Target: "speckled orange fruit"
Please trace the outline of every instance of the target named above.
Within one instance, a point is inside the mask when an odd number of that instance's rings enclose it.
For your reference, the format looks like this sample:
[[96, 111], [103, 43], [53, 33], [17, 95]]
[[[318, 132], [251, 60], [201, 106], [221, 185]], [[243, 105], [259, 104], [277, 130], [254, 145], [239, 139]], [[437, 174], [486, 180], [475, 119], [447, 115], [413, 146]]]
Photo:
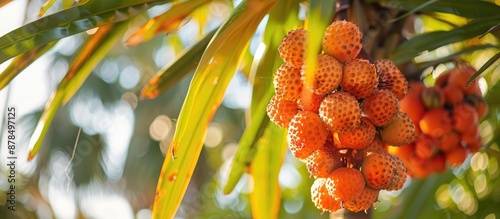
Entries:
[[289, 124], [287, 140], [288, 140], [289, 148], [292, 153], [296, 158], [301, 159], [305, 159], [310, 155], [316, 150], [322, 147], [325, 142], [327, 138], [328, 132], [325, 127], [323, 123], [317, 114], [313, 112], [309, 111], [299, 111], [292, 119]]
[[460, 133], [460, 137], [463, 144], [468, 145], [473, 142], [480, 138], [480, 129], [478, 125], [477, 124], [473, 126], [471, 126], [471, 128], [469, 130], [463, 133]]
[[452, 130], [453, 131], [448, 132], [438, 139], [437, 140], [438, 146], [441, 151], [446, 152], [452, 150], [460, 144], [461, 138], [460, 136], [456, 131]]
[[[313, 91], [315, 94], [322, 95], [326, 95], [333, 92], [334, 90], [338, 88], [341, 82], [342, 78], [342, 74], [343, 68], [341, 63], [333, 57], [325, 54], [319, 54], [318, 57], [318, 63], [317, 70], [315, 76]], [[304, 71], [302, 71], [303, 81], [304, 79]]]
[[382, 141], [387, 144], [393, 146], [401, 146], [410, 143], [413, 138], [415, 134], [415, 126], [413, 122], [407, 114], [403, 112], [399, 112], [391, 122], [382, 128], [380, 132]]
[[415, 152], [418, 156], [423, 158], [425, 159], [429, 159], [431, 158], [437, 154], [439, 150], [438, 143], [432, 137], [425, 135], [421, 135], [417, 140], [415, 143]]
[[328, 177], [329, 174], [336, 169], [342, 166], [341, 156], [337, 148], [332, 145], [334, 144], [326, 143], [319, 149], [314, 151], [311, 155], [306, 158], [305, 162], [309, 173], [315, 178], [323, 178]]
[[297, 114], [298, 110], [298, 106], [296, 102], [283, 99], [276, 97], [278, 96], [273, 96], [269, 103], [268, 104], [266, 110], [267, 110], [267, 114], [272, 122], [283, 128], [287, 128], [289, 123], [293, 117]]
[[388, 146], [387, 148], [387, 152], [394, 156], [398, 157], [404, 161], [406, 161], [405, 162], [409, 160], [410, 156], [412, 156], [412, 154], [414, 154], [415, 149], [415, 145], [413, 144], [407, 144], [409, 145], [399, 146], [400, 147], [394, 146]]
[[395, 161], [395, 169], [396, 174], [394, 178], [393, 183], [386, 189], [389, 191], [399, 190], [402, 189], [406, 181], [407, 177], [407, 169], [405, 165], [404, 166], [404, 161], [400, 158], [396, 156], [392, 156], [391, 154], [392, 159]]
[[324, 37], [322, 43], [322, 48], [325, 53], [333, 56], [339, 60], [339, 61], [344, 62], [353, 59], [357, 56], [360, 51], [362, 47], [362, 35], [358, 27], [353, 23], [346, 21], [335, 21], [327, 27], [324, 33]]
[[348, 92], [358, 99], [365, 98], [369, 96], [374, 92], [377, 87], [378, 81], [378, 77], [376, 71], [375, 66], [365, 59], [353, 59], [347, 62], [346, 61], [343, 71], [341, 86], [344, 91]]
[[344, 202], [349, 202], [354, 200], [361, 195], [362, 191], [365, 186], [365, 182], [362, 173], [358, 169], [342, 167], [333, 171], [328, 177], [325, 183], [329, 194], [339, 199]]
[[[310, 111], [318, 113], [320, 105], [323, 100], [325, 96], [326, 95], [319, 95], [309, 92], [303, 92], [307, 90], [303, 90], [302, 98], [299, 100], [299, 104], [298, 104], [300, 109], [306, 111]], [[306, 97], [306, 93], [309, 93], [308, 97], [307, 95]]]
[[[410, 92], [407, 96], [400, 101], [400, 110], [403, 112], [407, 113], [415, 124], [418, 124], [419, 120], [422, 118], [426, 111], [426, 109], [424, 105], [420, 96], [421, 95], [412, 95]], [[410, 88], [410, 91], [412, 91], [412, 88]]]
[[488, 113], [488, 107], [487, 102], [482, 98], [484, 97], [474, 95], [470, 95], [465, 98], [465, 102], [466, 102], [475, 108], [476, 111], [478, 115], [478, 119], [482, 119], [485, 118]]
[[372, 141], [372, 142], [362, 149], [357, 151], [359, 155], [363, 157], [367, 155], [370, 152], [385, 152], [387, 149], [387, 145], [377, 136], [375, 136]]
[[289, 31], [287, 35], [283, 38], [281, 43], [278, 49], [280, 57], [287, 63], [297, 68], [301, 67], [304, 61], [304, 56], [307, 40], [308, 31], [300, 28], [295, 30]]
[[377, 90], [370, 96], [363, 100], [361, 108], [363, 113], [374, 125], [379, 127], [387, 125], [398, 113], [400, 109], [399, 101], [394, 94], [389, 91], [385, 90]]
[[339, 91], [325, 97], [320, 106], [319, 113], [320, 117], [326, 125], [329, 130], [334, 132], [343, 133], [348, 132], [359, 126], [360, 121], [361, 117], [360, 109], [359, 105], [357, 101], [353, 96], [346, 92]]
[[341, 209], [341, 200], [336, 197], [329, 195], [328, 191], [326, 187], [326, 178], [319, 178], [317, 179], [316, 179], [311, 187], [311, 198], [313, 202], [316, 207], [324, 212], [328, 211], [330, 212], [334, 212]]
[[355, 149], [361, 149], [365, 147], [371, 143], [375, 137], [376, 131], [375, 127], [366, 117], [362, 117], [359, 126], [349, 132], [343, 133], [339, 133], [338, 136], [340, 143], [348, 148]]
[[379, 79], [378, 88], [388, 90], [394, 93], [399, 100], [403, 99], [406, 95], [408, 91], [408, 82], [405, 77], [395, 64], [392, 61], [384, 59], [385, 60], [379, 60], [375, 62], [376, 69], [378, 70], [379, 75]]
[[351, 202], [346, 202], [342, 205], [350, 211], [354, 212], [358, 212], [366, 210], [368, 210], [378, 198], [379, 192], [381, 190], [376, 190], [371, 188], [367, 186], [365, 186], [360, 196], [353, 201]]
[[291, 65], [285, 63], [278, 68], [274, 76], [274, 80], [275, 92], [277, 96], [284, 99], [293, 101], [297, 101], [301, 96], [303, 85], [301, 78], [300, 68], [297, 68]]
[[464, 97], [464, 92], [457, 86], [453, 84], [448, 84], [443, 88], [443, 92], [445, 99], [446, 104], [451, 105], [457, 104], [463, 101]]
[[393, 184], [394, 178], [397, 174], [395, 170], [396, 166], [395, 161], [390, 154], [382, 152], [370, 152], [364, 159], [361, 167], [361, 171], [363, 175], [367, 185], [372, 188], [380, 190], [389, 188]]
[[468, 152], [467, 151], [464, 147], [456, 147], [456, 148], [452, 150], [445, 153], [445, 157], [448, 164], [453, 167], [457, 167], [459, 166], [466, 160]]
[[478, 117], [477, 112], [473, 107], [468, 104], [464, 102], [457, 104], [452, 108], [451, 115], [453, 124], [453, 128], [460, 133], [462, 133], [466, 132], [470, 129], [477, 125], [479, 120]]
[[432, 109], [427, 111], [419, 122], [419, 125], [421, 129], [421, 132], [434, 138], [439, 138], [452, 130], [452, 121], [449, 113], [446, 109], [442, 108]]
[[460, 66], [453, 69], [449, 72], [450, 76], [449, 75], [448, 82], [449, 84], [453, 84], [457, 86], [464, 91], [465, 94], [470, 95], [481, 95], [478, 82], [480, 80], [477, 78], [475, 79], [470, 83], [466, 86], [467, 82], [472, 76], [476, 71], [473, 67], [467, 65], [465, 66]]

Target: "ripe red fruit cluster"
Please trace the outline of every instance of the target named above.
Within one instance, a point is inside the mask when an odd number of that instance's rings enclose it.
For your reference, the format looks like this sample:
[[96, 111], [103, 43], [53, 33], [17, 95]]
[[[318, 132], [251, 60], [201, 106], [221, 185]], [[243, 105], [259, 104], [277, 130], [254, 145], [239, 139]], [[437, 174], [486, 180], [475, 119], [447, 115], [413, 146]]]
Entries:
[[380, 60], [375, 63], [357, 57], [362, 47], [360, 29], [353, 23], [345, 21], [336, 21], [326, 28], [322, 45], [323, 52], [317, 56], [317, 66], [313, 83], [305, 83], [304, 51], [307, 46], [307, 30], [300, 28], [289, 32], [283, 39], [279, 49], [280, 56], [285, 62], [277, 71], [274, 76], [275, 95], [266, 108], [271, 121], [288, 130], [287, 138], [290, 151], [296, 158], [306, 163], [309, 173], [316, 179], [311, 189], [314, 205], [324, 211], [336, 211], [343, 208], [356, 212], [368, 209], [376, 200], [380, 190], [396, 190], [401, 189], [406, 179], [406, 168], [398, 157], [388, 154], [385, 150], [387, 144], [399, 146], [408, 144], [414, 137], [415, 127], [409, 116], [400, 110], [400, 100], [406, 95], [408, 88], [407, 80], [394, 63], [388, 60]]
[[479, 134], [479, 120], [486, 116], [488, 109], [486, 102], [482, 97], [477, 78], [466, 86], [467, 81], [476, 71], [472, 66], [462, 64], [449, 71], [438, 76], [433, 87], [425, 87], [422, 82], [412, 82], [407, 97], [401, 101], [401, 110], [407, 113], [415, 124], [417, 134], [414, 140], [408, 145], [396, 148], [389, 148], [389, 152], [400, 157], [405, 163], [411, 176], [423, 179], [433, 172], [441, 172], [445, 170], [446, 166], [457, 167], [465, 161], [468, 154], [476, 152], [483, 144], [482, 140]]

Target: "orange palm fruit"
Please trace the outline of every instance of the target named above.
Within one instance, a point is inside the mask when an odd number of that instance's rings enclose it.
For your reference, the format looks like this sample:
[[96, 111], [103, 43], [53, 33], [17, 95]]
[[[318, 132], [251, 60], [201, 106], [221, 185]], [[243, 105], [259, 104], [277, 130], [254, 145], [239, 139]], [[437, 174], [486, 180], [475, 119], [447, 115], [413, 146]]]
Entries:
[[451, 131], [453, 127], [451, 118], [449, 112], [443, 108], [435, 108], [437, 109], [432, 109], [426, 112], [422, 118], [419, 123], [420, 128], [423, 133], [430, 136], [434, 138], [438, 138]]

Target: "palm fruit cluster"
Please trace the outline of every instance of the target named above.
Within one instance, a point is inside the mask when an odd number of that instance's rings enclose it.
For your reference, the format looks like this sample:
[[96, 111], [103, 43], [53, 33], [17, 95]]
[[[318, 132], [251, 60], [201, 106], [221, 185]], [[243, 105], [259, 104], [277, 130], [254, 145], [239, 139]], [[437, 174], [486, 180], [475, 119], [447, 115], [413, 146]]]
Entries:
[[408, 169], [409, 176], [424, 178], [434, 172], [443, 172], [447, 167], [457, 167], [465, 161], [469, 153], [475, 153], [483, 144], [479, 131], [479, 121], [486, 116], [488, 109], [486, 102], [482, 97], [477, 77], [466, 86], [468, 79], [477, 71], [472, 67], [463, 63], [437, 77], [433, 86], [426, 87], [422, 82], [411, 82], [408, 95], [401, 102], [401, 110], [409, 115], [416, 127], [416, 137], [410, 144], [396, 148], [388, 148], [389, 152], [401, 158]]
[[415, 135], [414, 124], [408, 115], [400, 110], [400, 100], [404, 98], [408, 89], [408, 82], [395, 64], [388, 60], [380, 60], [373, 63], [365, 59], [357, 58], [362, 48], [362, 34], [355, 24], [345, 21], [335, 21], [325, 29], [322, 45], [322, 53], [317, 55], [317, 67], [312, 85], [305, 83], [304, 51], [307, 46], [307, 30], [300, 28], [289, 32], [283, 39], [278, 49], [280, 56], [285, 63], [279, 67], [274, 75], [275, 94], [267, 106], [267, 112], [271, 121], [288, 130], [287, 138], [289, 149], [294, 157], [305, 163], [310, 174], [315, 180], [311, 188], [312, 201], [319, 210], [333, 212], [343, 208], [356, 212], [368, 209], [377, 199], [380, 190], [400, 190], [406, 179], [406, 169], [402, 160], [386, 152], [386, 144], [397, 146], [408, 145]]

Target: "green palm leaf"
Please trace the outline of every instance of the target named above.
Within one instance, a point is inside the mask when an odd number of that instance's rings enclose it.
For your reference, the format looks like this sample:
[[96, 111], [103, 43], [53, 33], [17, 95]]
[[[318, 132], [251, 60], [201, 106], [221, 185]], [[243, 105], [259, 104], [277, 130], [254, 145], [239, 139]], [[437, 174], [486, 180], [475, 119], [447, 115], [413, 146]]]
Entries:
[[36, 155], [41, 147], [45, 136], [58, 109], [70, 99], [79, 89], [88, 76], [94, 68], [111, 49], [125, 32], [128, 27], [128, 22], [122, 22], [101, 27], [95, 34], [90, 37], [74, 60], [65, 76], [58, 86], [56, 91], [51, 96], [51, 97], [47, 103], [41, 117], [36, 126], [34, 133], [31, 138], [29, 143], [30, 151], [28, 157], [29, 160], [33, 159]]
[[162, 14], [151, 19], [137, 31], [128, 38], [125, 42], [128, 47], [133, 47], [139, 44], [147, 41], [151, 39], [158, 34], [163, 33], [167, 33], [175, 32], [185, 24], [184, 20], [192, 13], [197, 9], [212, 1], [210, 0], [191, 0], [175, 4], [167, 11]]
[[188, 48], [181, 53], [176, 61], [170, 65], [166, 65], [155, 74], [144, 86], [141, 91], [140, 97], [146, 99], [154, 99], [161, 93], [167, 89], [174, 85], [190, 72], [195, 69], [199, 62], [205, 49], [214, 35], [215, 35], [216, 29], [210, 32], [194, 45], [192, 47]]
[[477, 37], [484, 33], [497, 24], [500, 20], [500, 16], [496, 16], [488, 19], [476, 19], [463, 26], [454, 29], [449, 31], [436, 31], [418, 35], [403, 43], [393, 51], [389, 58], [397, 63], [402, 63], [410, 60], [417, 56], [422, 52], [436, 49], [442, 46], [476, 37]]
[[153, 218], [173, 218], [190, 180], [203, 145], [203, 140], [208, 124], [222, 100], [227, 86], [244, 54], [250, 39], [261, 20], [274, 5], [276, 1], [247, 0], [241, 3], [233, 12], [230, 18], [218, 31], [203, 55], [193, 78], [186, 98], [179, 117], [175, 133], [161, 171], [153, 210]]
[[278, 218], [281, 201], [281, 193], [278, 181], [280, 171], [284, 156], [287, 150], [286, 135], [286, 130], [270, 123], [267, 127], [264, 134], [257, 143], [257, 150], [249, 171], [252, 176], [254, 184], [253, 190], [250, 195], [250, 199], [252, 211], [252, 216], [255, 218]]
[[460, 16], [472, 18], [482, 18], [494, 16], [497, 16], [500, 10], [500, 6], [492, 2], [487, 1], [465, 0], [435, 0], [431, 1], [427, 0], [410, 0], [412, 1], [404, 0], [369, 0], [366, 2], [379, 2], [388, 7], [396, 8], [408, 11], [412, 11], [416, 12], [415, 8], [420, 12], [439, 12], [455, 14]]
[[52, 48], [58, 42], [52, 42], [41, 46], [23, 54], [16, 57], [14, 59], [4, 71], [0, 75], [0, 90], [7, 86], [10, 82], [12, 80], [27, 67]]
[[96, 27], [129, 19], [139, 14], [156, 5], [165, 3], [171, 0], [137, 0], [115, 1], [105, 1], [91, 0], [84, 4], [70, 8], [42, 18], [12, 31], [0, 38], [0, 64], [11, 58], [50, 42], [70, 36]]

